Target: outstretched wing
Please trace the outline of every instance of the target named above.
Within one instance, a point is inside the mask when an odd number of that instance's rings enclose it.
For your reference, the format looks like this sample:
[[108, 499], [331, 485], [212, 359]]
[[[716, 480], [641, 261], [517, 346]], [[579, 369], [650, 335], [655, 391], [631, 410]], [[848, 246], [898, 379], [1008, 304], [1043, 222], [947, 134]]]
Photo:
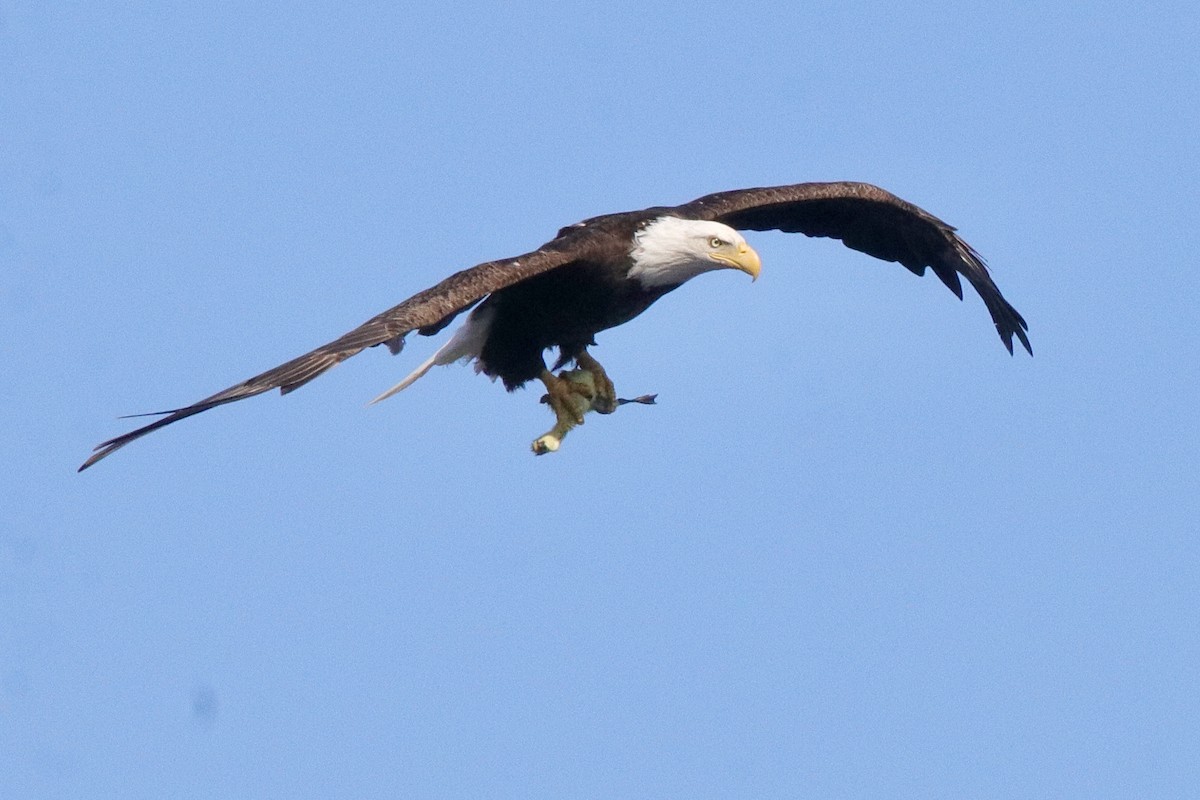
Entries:
[[249, 379], [190, 405], [164, 413], [163, 417], [143, 427], [101, 443], [90, 458], [78, 468], [82, 471], [127, 444], [160, 428], [215, 407], [263, 393], [278, 388], [285, 394], [305, 384], [344, 360], [371, 346], [386, 344], [396, 353], [402, 346], [404, 337], [414, 330], [433, 332], [447, 324], [454, 316], [488, 294], [545, 271], [570, 263], [580, 254], [578, 244], [589, 234], [581, 232], [556, 239], [536, 251], [514, 258], [487, 262], [459, 272], [378, 315], [333, 341]]
[[1012, 353], [1014, 334], [1031, 355], [1026, 322], [1004, 297], [992, 279], [981, 256], [955, 233], [955, 229], [940, 219], [876, 186], [853, 182], [807, 183], [713, 193], [671, 210], [685, 218], [715, 220], [741, 230], [778, 230], [839, 239], [847, 246], [880, 259], [898, 262], [919, 276], [929, 267], [960, 299], [964, 296], [958, 275], [965, 277], [981, 296], [1007, 349]]

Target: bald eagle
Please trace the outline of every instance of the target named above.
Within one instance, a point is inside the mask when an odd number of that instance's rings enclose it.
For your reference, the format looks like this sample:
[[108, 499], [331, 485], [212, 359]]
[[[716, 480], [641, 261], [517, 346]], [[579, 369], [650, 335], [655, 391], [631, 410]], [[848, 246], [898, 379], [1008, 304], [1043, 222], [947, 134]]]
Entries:
[[[368, 347], [384, 345], [399, 354], [407, 334], [434, 335], [470, 308], [465, 324], [430, 359], [376, 401], [404, 389], [436, 365], [472, 360], [477, 371], [501, 380], [510, 392], [536, 378], [544, 385], [559, 435], [581, 422], [585, 410], [611, 413], [619, 403], [610, 378], [587, 350], [598, 332], [630, 321], [663, 296], [703, 272], [731, 268], [758, 277], [761, 260], [739, 231], [777, 230], [840, 239], [846, 246], [883, 260], [897, 262], [919, 276], [928, 268], [961, 299], [960, 274], [978, 291], [1010, 355], [1014, 335], [1031, 355], [1025, 320], [1001, 294], [978, 253], [940, 219], [878, 187], [860, 182], [801, 183], [710, 194], [685, 204], [594, 217], [561, 229], [555, 238], [528, 254], [481, 264], [456, 273], [323, 346], [190, 405], [164, 412], [159, 420], [99, 444], [80, 471], [148, 433], [200, 412], [277, 388], [286, 394]], [[571, 380], [553, 371], [572, 362], [588, 380]], [[557, 448], [558, 437], [534, 441], [535, 453]], [[558, 350], [555, 365], [546, 367], [544, 350]]]

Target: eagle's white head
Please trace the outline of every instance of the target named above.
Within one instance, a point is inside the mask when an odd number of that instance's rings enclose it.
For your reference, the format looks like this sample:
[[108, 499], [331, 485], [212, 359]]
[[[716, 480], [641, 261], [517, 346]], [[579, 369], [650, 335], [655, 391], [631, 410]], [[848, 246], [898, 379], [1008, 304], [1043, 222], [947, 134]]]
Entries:
[[634, 262], [628, 275], [648, 288], [680, 284], [702, 273], [716, 269], [731, 268], [744, 271], [756, 279], [761, 269], [761, 260], [737, 230], [718, 222], [686, 219], [670, 216], [662, 216], [644, 225], [635, 235], [631, 256]]

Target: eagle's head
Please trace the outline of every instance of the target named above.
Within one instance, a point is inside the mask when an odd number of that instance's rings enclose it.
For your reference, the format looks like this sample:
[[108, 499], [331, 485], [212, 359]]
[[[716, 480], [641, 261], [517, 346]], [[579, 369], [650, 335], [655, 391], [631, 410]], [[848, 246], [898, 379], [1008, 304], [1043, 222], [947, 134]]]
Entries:
[[645, 223], [635, 234], [631, 255], [633, 262], [629, 275], [648, 288], [680, 284], [699, 274], [713, 270], [727, 268], [737, 269], [757, 278], [761, 269], [761, 259], [737, 230], [718, 222], [686, 219], [670, 216], [662, 216]]

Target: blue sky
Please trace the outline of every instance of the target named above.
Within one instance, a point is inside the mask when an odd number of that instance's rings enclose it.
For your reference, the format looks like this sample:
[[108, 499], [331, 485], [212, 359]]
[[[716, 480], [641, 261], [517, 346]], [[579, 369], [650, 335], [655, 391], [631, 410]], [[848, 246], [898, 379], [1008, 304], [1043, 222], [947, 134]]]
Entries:
[[[1190, 797], [1199, 783], [1200, 457], [1195, 185], [1200, 177], [1200, 14], [1191, 3], [1073, 4], [948, 9], [943, 3], [591, 4], [581, 9], [534, 4], [48, 3], [0, 2], [0, 411], [6, 451], [0, 533], [0, 797]], [[562, 225], [593, 214], [685, 200], [726, 188], [839, 178], [875, 182], [947, 219], [987, 258], [999, 286], [1029, 322], [1035, 358], [1006, 354], [979, 300], [829, 242], [782, 234], [752, 235], [765, 267], [757, 284], [726, 273], [702, 276], [631, 324], [603, 335], [597, 352], [625, 396], [658, 391], [660, 404], [589, 420], [554, 457], [532, 458], [527, 444], [551, 422], [532, 390], [509, 395], [467, 369], [442, 369], [394, 400], [364, 408], [437, 345], [421, 338], [397, 359], [373, 349], [286, 398], [260, 397], [171, 426], [77, 476], [92, 444], [128, 429], [118, 415], [181, 406], [325, 342], [456, 269], [534, 248]]]

